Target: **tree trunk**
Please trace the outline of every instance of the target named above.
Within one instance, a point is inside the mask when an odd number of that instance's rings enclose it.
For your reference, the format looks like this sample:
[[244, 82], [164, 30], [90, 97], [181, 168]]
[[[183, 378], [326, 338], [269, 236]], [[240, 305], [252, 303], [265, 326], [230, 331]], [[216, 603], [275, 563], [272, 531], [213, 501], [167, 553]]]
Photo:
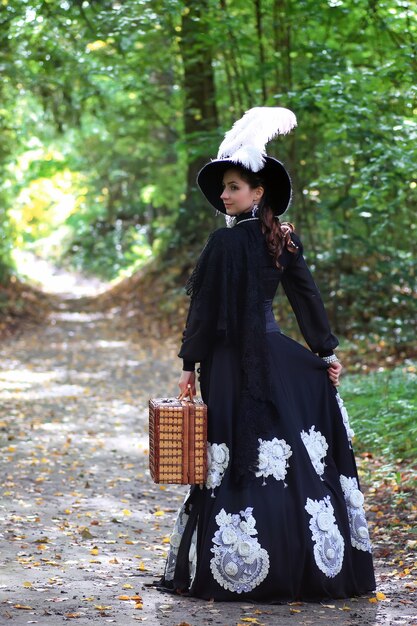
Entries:
[[215, 155], [208, 153], [206, 136], [212, 135], [218, 126], [218, 118], [215, 100], [215, 85], [209, 34], [206, 32], [209, 26], [207, 16], [209, 9], [207, 0], [196, 3], [191, 0], [184, 0], [185, 9], [182, 18], [182, 30], [180, 44], [183, 68], [184, 106], [184, 128], [188, 159], [186, 185], [186, 198], [176, 224], [182, 239], [190, 243], [203, 239], [207, 236], [207, 230], [213, 226], [212, 213], [206, 205], [197, 189], [196, 176], [203, 165]]
[[227, 30], [227, 38], [221, 51], [224, 61], [224, 66], [230, 93], [233, 116], [231, 123], [233, 123], [236, 117], [243, 114], [245, 110], [254, 106], [250, 79], [241, 62], [241, 53], [239, 47], [239, 33], [236, 37], [236, 30], [233, 26], [233, 18], [230, 14], [227, 2], [226, 0], [220, 0], [220, 6], [225, 22]]
[[265, 51], [263, 41], [263, 28], [262, 11], [261, 0], [255, 0], [255, 9], [256, 27], [258, 44], [259, 54], [260, 68], [261, 86], [262, 96], [263, 102], [261, 103], [265, 106], [267, 98], [267, 89], [265, 75]]
[[[13, 104], [12, 100], [13, 92], [12, 87], [8, 93], [8, 85], [9, 81], [6, 76], [6, 80], [0, 83], [0, 101], [5, 113], [0, 119], [0, 285], [6, 285], [12, 271], [13, 264], [11, 256], [13, 245], [12, 229], [9, 217], [9, 200], [5, 183], [9, 176], [7, 167], [12, 150], [17, 144], [16, 131], [17, 125], [13, 120]], [[4, 62], [6, 68], [11, 55], [10, 46], [10, 41], [6, 35], [10, 31], [9, 26], [6, 22], [3, 26], [2, 48], [0, 52], [0, 65]]]
[[288, 18], [291, 8], [290, 3], [286, 0], [275, 0], [273, 7], [273, 17], [274, 47], [275, 51], [279, 53], [279, 62], [276, 63], [276, 82], [279, 86], [281, 92], [285, 92], [289, 91], [292, 85], [292, 73], [290, 51], [291, 53], [291, 27]]

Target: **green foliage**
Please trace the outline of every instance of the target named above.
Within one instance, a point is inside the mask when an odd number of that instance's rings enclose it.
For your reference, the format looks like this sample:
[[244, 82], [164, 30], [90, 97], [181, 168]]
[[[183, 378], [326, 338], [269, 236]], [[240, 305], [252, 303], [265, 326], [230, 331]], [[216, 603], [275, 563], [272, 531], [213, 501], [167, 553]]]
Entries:
[[150, 259], [151, 250], [147, 242], [146, 234], [142, 230], [141, 224], [133, 224], [129, 227], [119, 219], [113, 225], [100, 217], [93, 218], [81, 213], [75, 213], [68, 218], [67, 223], [76, 235], [70, 238], [65, 254], [66, 259], [75, 267], [107, 279], [112, 279], [116, 271], [119, 275], [132, 273]]
[[417, 426], [415, 418], [417, 407], [417, 371], [416, 364], [409, 363], [389, 371], [380, 371], [365, 375], [350, 375], [344, 379], [341, 393], [347, 407], [355, 434], [355, 447], [358, 451], [367, 452], [377, 455], [381, 454], [389, 461], [394, 462], [399, 459], [414, 462], [417, 454]]
[[[294, 200], [286, 218], [295, 223], [326, 300], [337, 333], [359, 337], [371, 332], [403, 345], [415, 341], [416, 256], [417, 122], [417, 11], [412, 0], [329, 0], [319, 3], [314, 0], [203, 0], [152, 0], [68, 2], [3, 0], [0, 22], [0, 59], [4, 77], [1, 92], [6, 121], [0, 130], [0, 176], [6, 184], [9, 162], [16, 165], [4, 204], [4, 216], [36, 180], [52, 180], [61, 167], [72, 173], [75, 207], [59, 232], [48, 207], [28, 227], [24, 220], [17, 224], [22, 242], [53, 232], [63, 260], [110, 278], [141, 265], [150, 253], [174, 257], [185, 243], [196, 250], [218, 222], [195, 188], [195, 173], [203, 162], [214, 156], [223, 133], [246, 108], [259, 105], [287, 105], [296, 112], [299, 122], [297, 131], [270, 144], [268, 151], [288, 164], [294, 184]], [[20, 163], [35, 148], [62, 155], [61, 161], [41, 157], [25, 170]], [[6, 252], [12, 245], [9, 232], [3, 232], [5, 266], [11, 265]], [[35, 201], [28, 206], [34, 215]]]
[[12, 240], [12, 230], [6, 213], [0, 214], [0, 285], [4, 285], [6, 283], [11, 271], [13, 265], [11, 257]]

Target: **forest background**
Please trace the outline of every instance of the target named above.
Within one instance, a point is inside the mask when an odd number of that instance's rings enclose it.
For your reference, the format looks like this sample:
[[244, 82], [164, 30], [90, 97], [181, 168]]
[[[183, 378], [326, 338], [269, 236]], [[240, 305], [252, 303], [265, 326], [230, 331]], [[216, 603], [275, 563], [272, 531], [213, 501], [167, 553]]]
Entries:
[[174, 318], [182, 297], [184, 281], [211, 229], [222, 224], [195, 188], [195, 175], [203, 163], [215, 156], [224, 131], [251, 106], [286, 106], [296, 113], [299, 127], [291, 135], [271, 142], [267, 151], [284, 162], [293, 176], [294, 198], [286, 218], [295, 224], [324, 297], [335, 331], [347, 340], [367, 340], [403, 355], [415, 351], [417, 158], [417, 7], [411, 0], [89, 0], [0, 0], [0, 282], [4, 287], [0, 309], [10, 307], [10, 286], [16, 285], [24, 253], [29, 250], [38, 256], [112, 280], [148, 272], [162, 286], [157, 304]]
[[[9, 594], [0, 611], [8, 619], [33, 607], [34, 615], [58, 615], [64, 605], [45, 604], [41, 591], [53, 595], [45, 581], [57, 580], [55, 554], [68, 590], [67, 617], [88, 613], [84, 604], [71, 600], [80, 591], [101, 597], [100, 605], [91, 604], [90, 615], [115, 603], [114, 589], [100, 589], [95, 565], [94, 592], [84, 584], [90, 568], [65, 569], [65, 563], [76, 563], [85, 538], [93, 543], [87, 557], [107, 554], [107, 539], [117, 521], [107, 497], [130, 519], [132, 533], [142, 532], [129, 508], [137, 510], [137, 493], [145, 493], [137, 513], [146, 523], [143, 536], [117, 534], [111, 568], [123, 563], [126, 548], [132, 543], [131, 576], [137, 540], [153, 543], [147, 535], [172, 509], [171, 495], [142, 480], [147, 469], [147, 401], [150, 396], [165, 394], [176, 384], [178, 345], [188, 306], [183, 286], [211, 229], [225, 225], [196, 189], [195, 180], [199, 167], [215, 156], [224, 132], [251, 106], [285, 106], [295, 111], [299, 125], [290, 135], [271, 141], [267, 152], [283, 161], [291, 173], [295, 195], [285, 218], [294, 223], [338, 338], [345, 373], [340, 389], [351, 418], [361, 479], [369, 491], [369, 518], [381, 584], [392, 604], [407, 612], [400, 623], [408, 623], [416, 568], [417, 402], [416, 274], [417, 144], [417, 6], [415, 0], [69, 0], [0, 0], [0, 333], [2, 354], [0, 424], [0, 462], [4, 463], [5, 555], [10, 574], [0, 587]], [[51, 267], [57, 281], [69, 276], [75, 286], [101, 278], [104, 291], [95, 297], [81, 298], [75, 293], [46, 294], [32, 282], [34, 267]], [[276, 312], [283, 331], [299, 339], [286, 298], [277, 298]], [[105, 493], [105, 510], [96, 509], [99, 521], [80, 518], [79, 497], [90, 512]], [[138, 570], [162, 563], [161, 553], [145, 553]], [[57, 536], [49, 521], [57, 519]], [[118, 607], [117, 622], [126, 623]], [[171, 529], [167, 515], [163, 533]]]

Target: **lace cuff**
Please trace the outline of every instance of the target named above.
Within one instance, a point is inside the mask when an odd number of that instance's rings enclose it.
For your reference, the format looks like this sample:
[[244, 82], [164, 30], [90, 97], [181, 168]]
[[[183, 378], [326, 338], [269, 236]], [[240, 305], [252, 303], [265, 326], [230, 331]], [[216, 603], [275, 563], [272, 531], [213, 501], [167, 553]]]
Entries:
[[329, 365], [336, 362], [339, 362], [339, 360], [336, 354], [332, 354], [328, 356], [322, 356], [321, 358]]

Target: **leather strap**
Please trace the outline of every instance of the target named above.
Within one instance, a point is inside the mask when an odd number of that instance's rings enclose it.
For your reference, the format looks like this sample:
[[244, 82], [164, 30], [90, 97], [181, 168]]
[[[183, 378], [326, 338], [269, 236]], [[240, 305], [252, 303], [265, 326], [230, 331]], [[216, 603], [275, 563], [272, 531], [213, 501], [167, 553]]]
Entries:
[[193, 402], [194, 402], [194, 397], [192, 391], [191, 384], [188, 384], [187, 387], [188, 388], [179, 394], [178, 398], [181, 402], [183, 400], [188, 396], [190, 401]]
[[190, 407], [192, 403], [186, 401], [182, 401], [184, 419], [183, 420], [183, 444], [182, 467], [182, 473], [183, 483], [186, 484], [189, 482], [188, 460], [189, 456], [190, 416]]
[[196, 408], [194, 402], [188, 402], [189, 408], [189, 437], [188, 462], [188, 475], [189, 480], [195, 476], [195, 426]]

